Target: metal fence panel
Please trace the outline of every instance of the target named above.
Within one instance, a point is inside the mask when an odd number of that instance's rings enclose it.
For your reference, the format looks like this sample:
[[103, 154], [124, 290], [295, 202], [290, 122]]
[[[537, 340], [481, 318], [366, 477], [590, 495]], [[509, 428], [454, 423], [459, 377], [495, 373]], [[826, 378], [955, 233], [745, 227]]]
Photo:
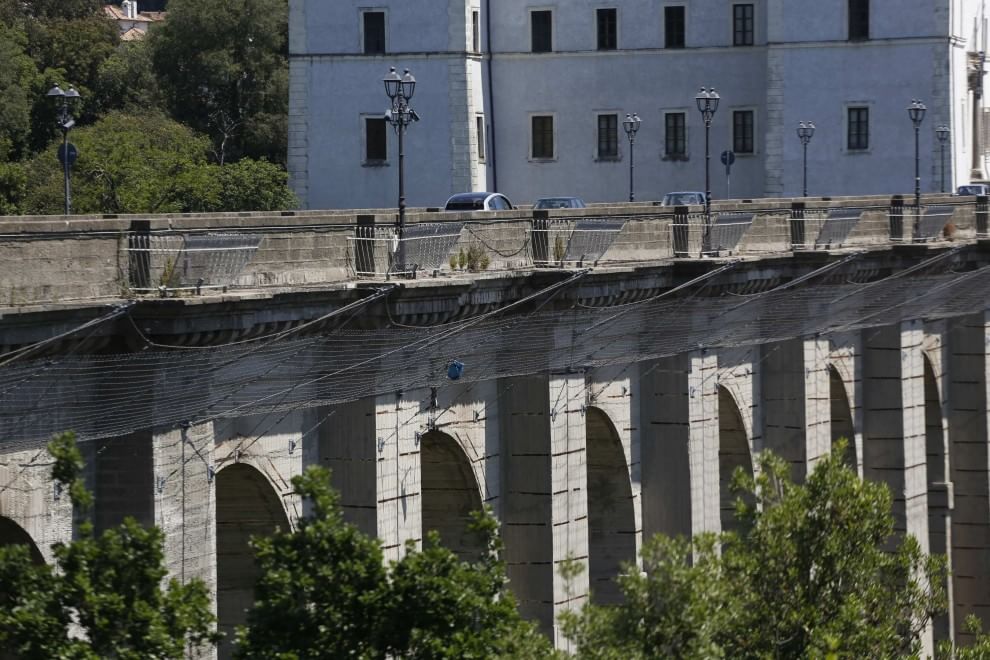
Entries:
[[932, 205], [924, 208], [921, 215], [918, 219], [917, 226], [917, 232], [914, 237], [914, 241], [927, 241], [937, 239], [941, 234], [945, 226], [953, 216], [953, 208], [948, 205]]
[[137, 292], [196, 290], [204, 288], [228, 288], [247, 264], [251, 261], [262, 239], [260, 235], [225, 233], [194, 234], [166, 233], [155, 234], [133, 233], [128, 238], [129, 271], [131, 279], [131, 289]]
[[838, 208], [829, 210], [824, 223], [821, 228], [815, 241], [815, 247], [834, 247], [842, 245], [860, 220], [862, 209], [858, 208]]
[[720, 213], [712, 224], [709, 239], [708, 252], [734, 251], [753, 222], [754, 213]]

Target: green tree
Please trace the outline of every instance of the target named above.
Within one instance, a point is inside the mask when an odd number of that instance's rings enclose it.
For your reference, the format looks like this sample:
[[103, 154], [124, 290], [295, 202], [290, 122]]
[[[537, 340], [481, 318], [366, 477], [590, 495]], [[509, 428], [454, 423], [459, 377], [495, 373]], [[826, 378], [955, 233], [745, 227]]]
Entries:
[[111, 55], [101, 62], [98, 68], [90, 103], [91, 112], [101, 115], [117, 110], [130, 114], [139, 114], [153, 112], [164, 112], [164, 104], [152, 64], [150, 47], [147, 40], [121, 42]]
[[[92, 125], [73, 131], [72, 140], [81, 154], [72, 169], [73, 211], [77, 213], [152, 213], [242, 210], [276, 210], [293, 206], [294, 198], [288, 189], [284, 170], [270, 163], [245, 160], [233, 166], [217, 166], [208, 162], [209, 140], [189, 128], [158, 114], [130, 115], [113, 111]], [[53, 144], [24, 167], [27, 175], [33, 183], [20, 206], [22, 212], [41, 214], [61, 213], [63, 202], [63, 171], [56, 157], [57, 145]]]
[[965, 629], [973, 638], [972, 644], [965, 646], [955, 646], [950, 642], [946, 641], [941, 643], [938, 649], [937, 657], [944, 660], [990, 660], [990, 635], [983, 632], [983, 627], [980, 619], [974, 615], [969, 615], [965, 622]]
[[[0, 547], [0, 647], [26, 658], [70, 658], [89, 660], [111, 657], [132, 660], [151, 658], [182, 658], [187, 645], [197, 646], [217, 640], [208, 592], [203, 582], [195, 580], [182, 584], [172, 578], [163, 589], [166, 574], [161, 532], [156, 528], [146, 529], [129, 517], [118, 527], [96, 536], [88, 518], [79, 525], [77, 541], [53, 546], [56, 566], [33, 564], [25, 546]], [[66, 488], [75, 508], [84, 513], [93, 502], [81, 479], [82, 460], [71, 433], [57, 435], [48, 447], [55, 460], [52, 477]]]
[[288, 89], [287, 30], [288, 0], [219, 0], [212, 2], [197, 0], [170, 0], [168, 20], [149, 34], [154, 63], [169, 110], [176, 119], [211, 137], [217, 162], [221, 164], [247, 156], [284, 164], [286, 155]]
[[[504, 588], [504, 568], [493, 555], [481, 562], [463, 563], [431, 534], [422, 553], [409, 546], [404, 559], [384, 567], [380, 543], [343, 521], [336, 493], [330, 488], [328, 471], [311, 467], [304, 475], [292, 479], [296, 493], [311, 502], [311, 512], [300, 521], [296, 530], [254, 540], [261, 571], [254, 608], [248, 613], [248, 626], [239, 632], [237, 655], [244, 658], [386, 658], [552, 658], [550, 643], [520, 618], [511, 595]], [[493, 553], [498, 551], [493, 519], [483, 516], [479, 523]]]
[[4, 62], [4, 66], [0, 67], [0, 163], [23, 158], [27, 154], [31, 133], [32, 109], [42, 82], [35, 63], [27, 53], [28, 38], [22, 24], [0, 22], [0, 61]]
[[644, 575], [634, 573], [619, 580], [627, 602], [615, 607], [588, 606], [566, 619], [565, 632], [578, 643], [579, 657], [596, 658], [724, 657], [731, 658], [876, 657], [913, 657], [919, 651], [921, 632], [934, 614], [945, 609], [944, 558], [924, 556], [913, 537], [895, 537], [889, 492], [884, 484], [865, 482], [843, 464], [843, 446], [818, 463], [803, 485], [792, 482], [789, 465], [777, 456], [762, 454], [756, 479], [736, 472], [737, 510], [743, 529], [722, 535], [720, 555], [711, 537], [699, 537], [690, 545], [661, 538], [644, 544]]

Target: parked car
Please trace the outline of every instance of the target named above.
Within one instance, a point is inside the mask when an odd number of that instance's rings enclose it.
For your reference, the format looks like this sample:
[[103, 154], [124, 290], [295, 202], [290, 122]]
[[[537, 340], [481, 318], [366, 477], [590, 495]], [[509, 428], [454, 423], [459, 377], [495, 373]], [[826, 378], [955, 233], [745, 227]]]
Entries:
[[705, 205], [705, 193], [697, 191], [668, 192], [663, 198], [661, 204], [663, 206], [678, 206], [701, 205]]
[[970, 184], [957, 187], [957, 195], [966, 196], [973, 196], [986, 195], [990, 194], [990, 185], [986, 184]]
[[455, 193], [447, 200], [444, 207], [444, 211], [486, 211], [509, 210], [514, 209], [508, 198], [499, 193], [481, 192]]
[[586, 204], [582, 199], [575, 197], [548, 197], [538, 199], [534, 205], [533, 209], [575, 209], [586, 208]]

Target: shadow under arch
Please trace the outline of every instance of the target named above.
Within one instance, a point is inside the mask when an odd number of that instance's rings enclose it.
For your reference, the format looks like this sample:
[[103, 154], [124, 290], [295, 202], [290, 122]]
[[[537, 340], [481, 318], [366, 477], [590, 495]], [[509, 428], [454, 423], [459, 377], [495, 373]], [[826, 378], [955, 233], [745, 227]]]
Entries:
[[[925, 415], [925, 432], [929, 545], [929, 553], [949, 555], [948, 534], [951, 524], [951, 513], [948, 500], [946, 440], [943, 424], [940, 392], [934, 369], [929, 356], [922, 351]], [[950, 615], [946, 612], [933, 616], [932, 623], [935, 643], [951, 638]], [[942, 586], [948, 590], [951, 586], [946, 583]], [[949, 591], [950, 603], [952, 595]]]
[[259, 575], [249, 541], [251, 537], [271, 535], [277, 528], [287, 532], [290, 528], [281, 499], [264, 475], [254, 467], [243, 463], [235, 463], [218, 471], [215, 482], [216, 504], [216, 550], [218, 627], [226, 635], [219, 646], [218, 653], [221, 659], [232, 657], [235, 627], [246, 623], [246, 613], [254, 601], [254, 587]]
[[11, 519], [4, 516], [0, 516], [0, 546], [24, 545], [28, 547], [30, 556], [32, 562], [39, 565], [45, 563], [44, 558], [38, 547], [28, 532]]
[[481, 510], [482, 501], [479, 487], [468, 458], [456, 440], [442, 431], [431, 430], [421, 437], [421, 463], [422, 525], [424, 537], [428, 531], [434, 530], [438, 532], [443, 545], [451, 550], [463, 560], [478, 560], [486, 553], [485, 541], [476, 533], [470, 530], [471, 512]]
[[857, 470], [857, 456], [854, 425], [851, 408], [843, 379], [834, 365], [829, 365], [828, 369], [829, 375], [831, 444], [834, 449], [839, 439], [844, 438], [848, 441], [843, 456], [843, 463], [855, 471]]
[[602, 605], [622, 602], [622, 594], [616, 581], [623, 564], [634, 564], [636, 559], [636, 530], [633, 497], [627, 461], [619, 435], [607, 414], [598, 408], [588, 407], [586, 413], [586, 431], [589, 552], [589, 575], [593, 601]]
[[744, 423], [740, 410], [730, 392], [724, 386], [718, 385], [719, 445], [719, 489], [721, 530], [728, 531], [738, 529], [739, 525], [735, 515], [735, 503], [736, 497], [731, 491], [730, 486], [733, 474], [737, 467], [741, 467], [750, 475], [754, 474], [749, 445]]

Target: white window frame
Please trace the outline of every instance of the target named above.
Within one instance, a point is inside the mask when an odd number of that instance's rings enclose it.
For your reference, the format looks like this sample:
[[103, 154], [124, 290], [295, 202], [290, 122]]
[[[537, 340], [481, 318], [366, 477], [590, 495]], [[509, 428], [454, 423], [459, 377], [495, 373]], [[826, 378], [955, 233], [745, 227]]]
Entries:
[[[528, 30], [526, 36], [528, 42], [526, 52], [535, 54], [555, 53], [558, 45], [557, 39], [556, 24], [556, 7], [552, 6], [534, 6], [527, 8], [527, 16]], [[533, 12], [543, 12], [548, 10], [551, 14], [550, 21], [550, 29], [551, 47], [549, 51], [535, 51], [532, 49], [533, 43]]]
[[[365, 55], [365, 24], [364, 15], [368, 13], [382, 13], [384, 24], [384, 39], [385, 41], [384, 54], [389, 54], [390, 37], [389, 30], [389, 15], [386, 7], [359, 7], [358, 11], [359, 29], [358, 27], [359, 39], [359, 50], [360, 54]], [[372, 53], [367, 56], [375, 56]]]
[[[558, 125], [556, 112], [531, 112], [527, 114], [528, 161], [536, 163], [557, 162], [559, 156]], [[553, 155], [550, 157], [535, 157], [533, 153], [534, 140], [533, 127], [533, 117], [551, 117], [553, 128], [552, 132], [553, 148]]]
[[[384, 120], [383, 113], [379, 112], [375, 113], [362, 113], [359, 115], [361, 140], [360, 147], [360, 158], [362, 167], [387, 167], [390, 165], [389, 156], [391, 152], [389, 148], [388, 131], [388, 122]], [[380, 119], [385, 121], [385, 146], [386, 158], [383, 160], [367, 160], [367, 153], [368, 138], [367, 129], [367, 119]]]

